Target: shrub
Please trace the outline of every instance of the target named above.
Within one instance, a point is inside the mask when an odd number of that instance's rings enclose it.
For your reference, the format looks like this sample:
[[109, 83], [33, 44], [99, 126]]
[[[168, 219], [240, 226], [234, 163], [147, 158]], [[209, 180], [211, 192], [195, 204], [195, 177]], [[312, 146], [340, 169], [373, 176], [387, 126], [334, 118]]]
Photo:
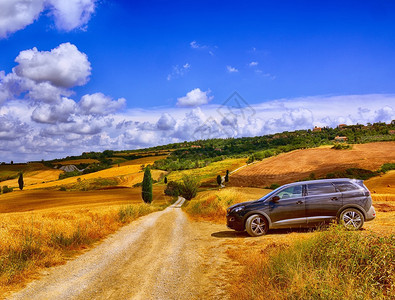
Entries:
[[395, 163], [386, 163], [382, 165], [379, 171], [385, 173], [391, 170], [395, 170]]
[[169, 181], [171, 182], [168, 182], [167, 186], [164, 192], [166, 195], [171, 196], [178, 197], [180, 195], [181, 191], [181, 185], [174, 181]]
[[192, 175], [184, 175], [182, 179], [183, 183], [181, 186], [181, 194], [185, 199], [190, 200], [196, 196], [200, 183], [199, 179]]
[[338, 143], [336, 144], [332, 147], [332, 149], [339, 150], [344, 150], [351, 149], [352, 147], [351, 145], [347, 144]]
[[3, 194], [13, 192], [13, 188], [9, 188], [9, 187], [5, 185], [4, 187], [3, 185], [2, 192]]
[[229, 170], [226, 170], [225, 181], [225, 182], [229, 182]]

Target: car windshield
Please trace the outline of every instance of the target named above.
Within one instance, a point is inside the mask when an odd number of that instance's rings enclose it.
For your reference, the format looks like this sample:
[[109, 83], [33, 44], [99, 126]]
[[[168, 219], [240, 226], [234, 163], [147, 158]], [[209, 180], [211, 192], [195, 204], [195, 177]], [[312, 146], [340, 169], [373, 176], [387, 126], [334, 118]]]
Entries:
[[278, 188], [265, 195], [259, 199], [257, 200], [259, 201], [263, 201], [269, 198], [281, 188], [281, 187]]

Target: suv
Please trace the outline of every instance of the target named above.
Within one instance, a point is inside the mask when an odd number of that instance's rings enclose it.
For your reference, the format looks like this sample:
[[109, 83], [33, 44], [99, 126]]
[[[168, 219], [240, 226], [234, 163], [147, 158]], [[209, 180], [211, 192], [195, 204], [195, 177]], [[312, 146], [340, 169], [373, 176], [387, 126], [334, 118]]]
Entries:
[[242, 231], [246, 230], [251, 236], [260, 236], [265, 234], [269, 229], [276, 228], [307, 227], [317, 225], [332, 220], [337, 220], [348, 229], [356, 230], [362, 228], [364, 221], [369, 221], [375, 219], [375, 212], [369, 190], [365, 187], [362, 180], [343, 178], [341, 179], [328, 179], [297, 182], [281, 186], [260, 199], [253, 201], [235, 204], [227, 209], [227, 227], [238, 231]]

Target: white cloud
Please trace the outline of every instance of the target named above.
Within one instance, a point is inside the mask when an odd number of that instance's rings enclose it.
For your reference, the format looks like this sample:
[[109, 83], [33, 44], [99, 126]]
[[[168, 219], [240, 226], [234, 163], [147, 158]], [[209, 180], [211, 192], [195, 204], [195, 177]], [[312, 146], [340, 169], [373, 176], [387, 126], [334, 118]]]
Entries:
[[167, 113], [163, 113], [160, 118], [156, 124], [156, 127], [160, 130], [170, 130], [175, 128], [176, 122], [174, 118], [169, 114]]
[[189, 63], [186, 63], [180, 67], [179, 65], [176, 65], [172, 67], [172, 72], [167, 75], [167, 80], [169, 81], [176, 78], [182, 77], [189, 71], [190, 67], [191, 67]]
[[178, 98], [177, 105], [187, 107], [197, 106], [201, 105], [206, 104], [213, 99], [213, 96], [209, 96], [207, 95], [211, 92], [209, 90], [205, 92], [202, 91], [198, 88], [196, 88], [187, 93], [186, 96]]
[[239, 72], [238, 69], [237, 69], [233, 67], [228, 65], [229, 66], [226, 66], [228, 72], [230, 73], [234, 73]]
[[0, 38], [4, 38], [15, 32], [24, 28], [32, 23], [39, 18], [40, 14], [45, 14], [45, 12], [49, 10], [51, 15], [54, 17], [55, 24], [58, 29], [69, 31], [78, 28], [85, 29], [88, 22], [95, 10], [96, 0], [14, 0], [2, 0], [0, 3]]
[[193, 40], [195, 41], [190, 42], [190, 47], [193, 49], [200, 50], [204, 50], [208, 52], [211, 56], [214, 56], [214, 49], [218, 47], [217, 46], [211, 47], [213, 46], [204, 45], [197, 43], [197, 41]]
[[49, 51], [39, 51], [34, 47], [33, 49], [21, 51], [15, 60], [19, 65], [14, 68], [15, 72], [18, 76], [30, 79], [37, 83], [44, 82], [48, 82], [56, 87], [67, 88], [83, 85], [88, 81], [91, 73], [91, 67], [86, 54], [79, 51], [75, 45], [68, 43], [64, 43]]
[[55, 105], [41, 104], [33, 111], [32, 116], [32, 120], [39, 123], [43, 123], [54, 124], [64, 122], [68, 122], [71, 115], [75, 113], [77, 106], [75, 102], [71, 99], [66, 98], [62, 98], [61, 103]]
[[[105, 116], [97, 114], [83, 114], [81, 105], [70, 99], [61, 98], [60, 103], [30, 102], [23, 99], [7, 101], [0, 108], [0, 157], [4, 160], [22, 161], [53, 158], [79, 154], [85, 151], [94, 151], [131, 149], [205, 138], [255, 136], [299, 129], [307, 129], [316, 126], [329, 126], [334, 127], [341, 123], [352, 124], [382, 121], [388, 123], [395, 118], [395, 95], [370, 95], [317, 96], [288, 99], [279, 99], [251, 105], [256, 114], [231, 114], [225, 118], [218, 113], [219, 105], [211, 104], [191, 109], [189, 106], [172, 108], [136, 109], [125, 110]], [[104, 95], [105, 103], [118, 103]], [[87, 112], [96, 105], [86, 106]], [[99, 101], [98, 107], [104, 105]], [[91, 103], [97, 103], [94, 99]]]
[[105, 95], [101, 93], [95, 93], [90, 95], [88, 94], [83, 96], [80, 101], [79, 104], [81, 111], [81, 113], [89, 115], [89, 114], [96, 115], [107, 115], [115, 112], [123, 108], [126, 104], [126, 99], [120, 98], [117, 100], [112, 100], [112, 98]]
[[91, 15], [94, 13], [96, 1], [94, 0], [49, 0], [48, 2], [52, 5], [51, 9], [51, 13], [55, 18], [55, 23], [57, 28], [63, 30], [70, 31], [76, 28], [84, 28], [90, 19]]
[[249, 65], [250, 67], [254, 67], [258, 65], [258, 62], [254, 61], [250, 62]]
[[35, 0], [31, 1], [21, 0], [2, 0], [0, 3], [0, 38], [4, 38], [14, 32], [24, 28], [28, 25], [32, 23], [37, 19], [44, 8], [44, 0]]

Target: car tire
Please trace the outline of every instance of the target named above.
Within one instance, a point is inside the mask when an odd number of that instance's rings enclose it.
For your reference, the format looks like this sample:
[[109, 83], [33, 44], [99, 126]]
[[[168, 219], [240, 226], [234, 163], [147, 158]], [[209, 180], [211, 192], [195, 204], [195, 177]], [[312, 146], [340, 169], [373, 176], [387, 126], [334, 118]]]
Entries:
[[357, 209], [352, 208], [348, 208], [343, 211], [342, 212], [340, 216], [340, 223], [348, 230], [357, 230], [361, 229], [364, 223], [364, 216], [362, 212]]
[[268, 229], [268, 224], [267, 220], [263, 216], [256, 214], [249, 216], [246, 222], [246, 230], [249, 235], [254, 237], [259, 236], [265, 235], [267, 233]]

